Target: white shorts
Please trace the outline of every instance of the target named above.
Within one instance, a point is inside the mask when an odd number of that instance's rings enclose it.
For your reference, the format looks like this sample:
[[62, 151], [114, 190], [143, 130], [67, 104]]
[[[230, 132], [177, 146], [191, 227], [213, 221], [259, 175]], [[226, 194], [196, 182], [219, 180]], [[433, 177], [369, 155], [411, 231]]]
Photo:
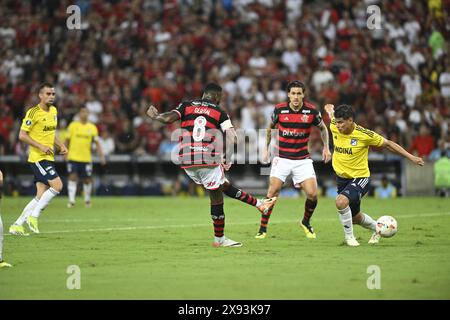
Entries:
[[211, 190], [217, 190], [225, 181], [225, 177], [224, 172], [222, 166], [215, 166], [213, 167], [193, 167], [184, 169], [188, 176], [197, 184], [203, 185], [206, 189]]
[[295, 187], [298, 187], [300, 183], [310, 178], [317, 178], [314, 170], [313, 163], [312, 159], [292, 160], [284, 158], [275, 157], [272, 162], [270, 177], [275, 177], [279, 179], [284, 183], [287, 177], [292, 173], [293, 176], [292, 179]]

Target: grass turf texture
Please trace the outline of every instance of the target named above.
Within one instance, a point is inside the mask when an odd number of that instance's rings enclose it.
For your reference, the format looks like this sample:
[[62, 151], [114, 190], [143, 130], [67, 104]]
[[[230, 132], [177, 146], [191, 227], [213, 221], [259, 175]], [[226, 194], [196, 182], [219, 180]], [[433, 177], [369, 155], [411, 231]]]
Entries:
[[[253, 239], [259, 227], [259, 212], [254, 208], [229, 198], [225, 199], [226, 225], [225, 232], [230, 238], [245, 243], [242, 248], [212, 248], [213, 231], [207, 198], [93, 198], [93, 208], [85, 209], [80, 198], [75, 208], [66, 209], [66, 197], [55, 198], [39, 219], [41, 234], [22, 237], [6, 235], [10, 225], [17, 217], [29, 198], [4, 198], [1, 209], [5, 231], [4, 258], [15, 267], [0, 270], [0, 299], [281, 299], [450, 299], [450, 199], [434, 198], [405, 198], [390, 200], [364, 199], [362, 209], [375, 218], [385, 214], [393, 215], [399, 223], [399, 232], [393, 238], [381, 240], [379, 245], [373, 246], [366, 244], [372, 232], [355, 225], [355, 234], [361, 244], [360, 248], [342, 246], [343, 234], [332, 199], [321, 198], [312, 221], [318, 239], [308, 240], [297, 222], [303, 214], [304, 199], [279, 199], [269, 224], [268, 237], [263, 240]], [[81, 270], [81, 290], [68, 290], [66, 286], [68, 265], [78, 265]], [[371, 275], [366, 269], [372, 265], [380, 266], [381, 273], [381, 289], [369, 290], [366, 282]]]

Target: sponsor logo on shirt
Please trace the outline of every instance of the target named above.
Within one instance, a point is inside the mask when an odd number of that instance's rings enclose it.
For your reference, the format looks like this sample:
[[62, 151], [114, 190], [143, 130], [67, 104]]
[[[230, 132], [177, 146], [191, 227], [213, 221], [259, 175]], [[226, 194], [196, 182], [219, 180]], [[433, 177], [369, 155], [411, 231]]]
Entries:
[[288, 130], [282, 130], [282, 136], [287, 137], [285, 136], [297, 137], [301, 137], [305, 135], [303, 132], [299, 132]]

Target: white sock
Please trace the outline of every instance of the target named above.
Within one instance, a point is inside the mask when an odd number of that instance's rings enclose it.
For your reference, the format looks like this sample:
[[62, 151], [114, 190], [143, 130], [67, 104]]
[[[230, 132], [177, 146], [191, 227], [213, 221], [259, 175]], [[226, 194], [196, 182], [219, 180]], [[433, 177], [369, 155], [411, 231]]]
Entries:
[[215, 237], [214, 240], [215, 242], [222, 243], [225, 239], [225, 237], [223, 236], [221, 237]]
[[0, 261], [4, 260], [3, 259], [2, 255], [3, 249], [3, 225], [1, 217], [1, 214], [0, 217]]
[[71, 203], [75, 203], [75, 200], [77, 188], [77, 182], [75, 181], [70, 181], [69, 179], [68, 184], [68, 194], [69, 202]]
[[341, 210], [338, 210], [339, 214], [339, 218], [342, 225], [343, 225], [344, 229], [345, 238], [353, 237], [353, 231], [352, 216], [350, 207], [349, 206]]
[[260, 207], [258, 206], [262, 205], [263, 201], [261, 199], [257, 199], [256, 207]]
[[19, 225], [19, 226], [23, 225], [23, 224], [28, 216], [30, 215], [36, 206], [39, 200], [40, 199], [33, 198], [26, 206], [23, 210], [21, 214], [14, 224], [15, 225]]
[[39, 217], [42, 211], [50, 202], [53, 198], [59, 194], [59, 192], [52, 188], [49, 188], [48, 190], [44, 192], [42, 196], [34, 209], [31, 214], [32, 217], [37, 218]]
[[376, 221], [368, 215], [364, 213], [362, 213], [363, 217], [362, 221], [361, 221], [360, 225], [365, 228], [374, 231], [376, 230]]
[[91, 198], [92, 188], [92, 183], [88, 183], [90, 184], [83, 184], [84, 197], [85, 201], [86, 202], [90, 202]]

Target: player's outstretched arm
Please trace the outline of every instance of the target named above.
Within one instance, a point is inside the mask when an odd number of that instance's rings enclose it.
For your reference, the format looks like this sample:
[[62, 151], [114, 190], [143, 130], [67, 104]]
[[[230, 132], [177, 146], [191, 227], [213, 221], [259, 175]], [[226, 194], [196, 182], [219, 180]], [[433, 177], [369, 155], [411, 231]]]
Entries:
[[152, 104], [147, 111], [147, 116], [149, 116], [152, 120], [156, 120], [164, 124], [167, 124], [172, 123], [180, 119], [180, 114], [173, 110], [165, 113], [159, 114], [158, 110]]
[[396, 143], [390, 140], [384, 138], [384, 142], [382, 146], [391, 152], [395, 154], [401, 155], [412, 162], [417, 165], [422, 166], [424, 165], [424, 160], [421, 158], [413, 155], [407, 151], [402, 147]]

